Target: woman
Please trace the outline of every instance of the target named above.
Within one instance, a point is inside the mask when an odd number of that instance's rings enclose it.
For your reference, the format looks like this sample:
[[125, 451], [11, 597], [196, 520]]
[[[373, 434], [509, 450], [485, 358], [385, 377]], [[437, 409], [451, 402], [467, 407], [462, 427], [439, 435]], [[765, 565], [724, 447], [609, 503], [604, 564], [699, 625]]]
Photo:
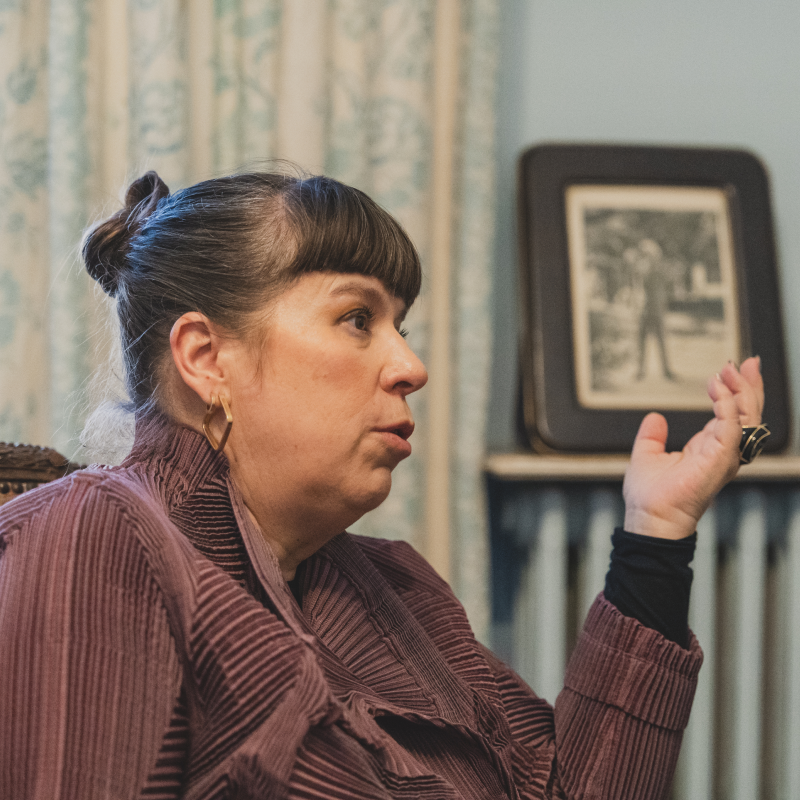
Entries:
[[131, 185], [125, 208], [89, 233], [83, 250], [88, 271], [117, 302], [129, 393], [136, 412], [136, 445], [121, 467], [86, 470], [18, 498], [0, 511], [0, 796], [18, 798], [227, 797], [424, 798], [661, 797], [668, 788], [702, 655], [686, 624], [691, 534], [715, 492], [736, 473], [741, 426], [760, 422], [762, 391], [757, 360], [726, 368], [708, 384], [716, 416], [681, 453], [665, 454], [666, 424], [657, 414], [644, 418], [625, 485], [627, 533], [619, 532], [606, 592], [594, 602], [554, 711], [476, 641], [460, 605], [437, 575], [406, 544], [357, 538], [341, 532], [388, 495], [393, 467], [409, 454], [413, 422], [405, 398], [426, 384], [425, 368], [405, 344], [401, 324], [420, 287], [419, 257], [398, 224], [364, 195], [331, 179], [252, 174], [207, 181], [172, 195], [153, 172]]

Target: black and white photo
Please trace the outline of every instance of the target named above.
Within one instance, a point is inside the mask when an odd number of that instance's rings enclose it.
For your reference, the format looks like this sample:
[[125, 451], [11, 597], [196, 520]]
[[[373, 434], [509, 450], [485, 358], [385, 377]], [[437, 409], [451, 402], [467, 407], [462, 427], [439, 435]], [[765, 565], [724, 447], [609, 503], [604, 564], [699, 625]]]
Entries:
[[572, 289], [576, 384], [579, 402], [587, 408], [707, 408], [706, 379], [722, 363], [741, 360], [737, 290], [727, 197], [722, 189], [701, 187], [573, 185], [566, 192], [570, 277]]

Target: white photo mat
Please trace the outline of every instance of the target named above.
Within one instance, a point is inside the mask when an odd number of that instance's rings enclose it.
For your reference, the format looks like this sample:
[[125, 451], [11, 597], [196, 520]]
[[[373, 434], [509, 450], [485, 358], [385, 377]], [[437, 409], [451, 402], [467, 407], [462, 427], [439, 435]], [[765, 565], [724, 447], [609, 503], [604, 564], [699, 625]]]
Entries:
[[730, 359], [739, 362], [742, 358], [739, 303], [730, 211], [725, 191], [718, 188], [670, 186], [574, 184], [565, 193], [577, 398], [581, 406], [593, 409], [653, 409], [707, 410], [712, 406], [706, 391], [707, 379]]

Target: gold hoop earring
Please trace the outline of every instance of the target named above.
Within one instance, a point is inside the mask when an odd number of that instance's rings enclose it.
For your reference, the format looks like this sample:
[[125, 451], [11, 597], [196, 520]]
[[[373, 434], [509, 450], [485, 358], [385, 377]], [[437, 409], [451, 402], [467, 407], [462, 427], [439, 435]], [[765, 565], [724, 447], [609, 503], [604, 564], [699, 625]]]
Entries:
[[[216, 396], [212, 394], [210, 403], [207, 407], [207, 411], [202, 424], [202, 430], [214, 451], [218, 452], [223, 450], [227, 441], [232, 427], [233, 421], [232, 413], [228, 404], [224, 397], [220, 396]], [[217, 441], [210, 429], [210, 424], [216, 411], [221, 406], [225, 414], [226, 420], [226, 428], [222, 435], [221, 439]]]

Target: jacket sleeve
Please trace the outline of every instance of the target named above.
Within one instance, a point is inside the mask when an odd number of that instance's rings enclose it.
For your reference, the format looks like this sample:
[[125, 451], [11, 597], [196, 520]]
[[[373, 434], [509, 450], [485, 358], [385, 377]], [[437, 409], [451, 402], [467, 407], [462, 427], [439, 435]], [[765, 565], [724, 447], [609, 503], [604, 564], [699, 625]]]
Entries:
[[130, 534], [131, 510], [106, 498], [91, 475], [35, 490], [10, 503], [0, 514], [0, 797], [34, 800], [138, 797], [157, 761], [176, 697], [180, 694], [181, 670], [163, 601], [137, 537]]
[[702, 653], [693, 635], [687, 651], [632, 618], [624, 616], [600, 594], [592, 606], [566, 671], [565, 684], [553, 708], [536, 696], [512, 670], [490, 656], [512, 736], [512, 759], [515, 776], [522, 797], [561, 797], [571, 800], [656, 800], [667, 796], [693, 699]]
[[688, 722], [702, 659], [702, 652], [694, 636], [690, 634], [690, 648], [686, 650], [632, 618], [624, 616], [600, 594], [592, 606], [567, 669], [564, 688], [555, 702], [555, 720], [559, 778], [566, 795], [571, 798], [627, 798], [645, 800], [665, 797], [671, 783], [684, 730]]

